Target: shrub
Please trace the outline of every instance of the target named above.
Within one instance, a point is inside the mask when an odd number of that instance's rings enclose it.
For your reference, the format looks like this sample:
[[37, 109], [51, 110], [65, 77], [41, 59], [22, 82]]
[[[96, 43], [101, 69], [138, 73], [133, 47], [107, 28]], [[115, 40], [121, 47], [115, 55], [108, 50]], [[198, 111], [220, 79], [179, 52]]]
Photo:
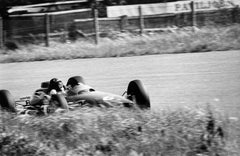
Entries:
[[165, 54], [196, 52], [202, 52], [240, 49], [239, 25], [236, 25], [228, 27], [208, 27], [200, 29], [193, 31], [185, 29], [178, 29], [172, 32], [166, 32], [151, 34], [146, 34], [142, 36], [134, 34], [127, 33], [117, 34], [115, 32], [115, 38], [111, 33], [110, 38], [101, 38], [100, 44], [96, 46], [97, 45], [92, 44], [90, 40], [85, 41], [81, 40], [71, 43], [60, 43], [52, 42], [50, 47], [45, 47], [37, 45], [29, 45], [21, 46], [13, 52], [5, 51], [0, 49], [0, 63], [15, 62], [38, 61], [48, 60], [67, 59], [88, 58], [111, 57], [138, 56], [142, 55], [161, 54]]
[[1, 125], [2, 134], [0, 139], [1, 147], [4, 151], [6, 155], [13, 155], [20, 152], [26, 155], [118, 155], [160, 155], [180, 155], [199, 154], [224, 156], [236, 154], [240, 146], [238, 126], [234, 123], [208, 109], [199, 109], [191, 110], [185, 109], [174, 111], [169, 111], [163, 110], [159, 112], [130, 110], [119, 108], [106, 109], [90, 108], [85, 108], [63, 114], [57, 114], [40, 118], [28, 117], [7, 117], [6, 123]]

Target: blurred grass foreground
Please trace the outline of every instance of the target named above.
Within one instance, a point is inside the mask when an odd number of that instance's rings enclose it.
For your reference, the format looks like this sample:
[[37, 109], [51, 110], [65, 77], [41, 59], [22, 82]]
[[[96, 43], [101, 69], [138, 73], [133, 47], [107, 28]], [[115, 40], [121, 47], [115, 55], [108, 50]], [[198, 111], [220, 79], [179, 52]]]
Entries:
[[237, 23], [236, 25], [224, 27], [205, 27], [198, 29], [197, 27], [194, 32], [191, 28], [174, 29], [171, 31], [167, 31], [155, 33], [146, 33], [142, 36], [130, 33], [118, 33], [110, 32], [100, 39], [100, 43], [96, 46], [91, 39], [79, 40], [73, 43], [64, 43], [52, 42], [50, 47], [45, 47], [42, 45], [18, 45], [19, 49], [14, 50], [4, 49], [0, 49], [0, 63], [19, 62], [38, 61], [49, 60], [68, 59], [89, 58], [112, 57], [138, 56], [142, 55], [163, 54], [181, 53], [202, 52], [215, 51], [236, 50], [240, 49], [240, 27]]
[[43, 117], [15, 116], [3, 113], [1, 115], [0, 132], [0, 148], [1, 156], [15, 156], [19, 155], [30, 156], [100, 156], [189, 156], [240, 156], [240, 125], [237, 120], [230, 119], [208, 109], [203, 108], [189, 109], [185, 108], [181, 110], [164, 110], [156, 112], [150, 111], [131, 110], [122, 108], [102, 109], [104, 108], [85, 108], [61, 114], [56, 114]]

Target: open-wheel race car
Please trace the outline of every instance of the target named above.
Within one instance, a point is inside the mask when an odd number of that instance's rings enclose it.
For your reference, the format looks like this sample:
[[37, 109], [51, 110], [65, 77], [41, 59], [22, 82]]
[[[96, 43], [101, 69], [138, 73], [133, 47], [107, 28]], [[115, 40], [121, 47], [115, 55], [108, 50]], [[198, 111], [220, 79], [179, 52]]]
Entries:
[[[97, 91], [91, 87], [85, 84], [84, 79], [80, 76], [74, 76], [69, 78], [66, 86], [62, 84], [62, 82], [55, 79], [41, 83], [41, 88], [35, 91], [32, 97], [29, 96], [18, 99], [20, 100], [15, 100], [11, 93], [7, 90], [0, 90], [0, 102], [1, 110], [20, 114], [41, 115], [53, 113], [60, 110], [63, 111], [75, 110], [78, 107], [116, 107], [118, 106], [131, 108], [150, 109], [150, 101], [149, 96], [143, 84], [140, 80], [134, 80], [129, 82], [127, 89], [122, 96], [100, 91]], [[54, 86], [50, 83], [53, 80], [57, 83], [57, 87], [60, 84], [63, 89], [64, 87], [64, 92], [58, 92], [50, 87]]]

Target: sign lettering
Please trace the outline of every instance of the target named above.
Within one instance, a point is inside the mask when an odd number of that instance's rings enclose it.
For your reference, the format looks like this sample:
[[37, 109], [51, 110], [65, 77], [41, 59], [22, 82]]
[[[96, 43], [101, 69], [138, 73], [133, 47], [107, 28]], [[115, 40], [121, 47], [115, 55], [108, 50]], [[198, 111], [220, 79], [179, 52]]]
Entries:
[[184, 3], [176, 3], [175, 6], [175, 11], [178, 12], [187, 12], [191, 10], [190, 3], [186, 2]]
[[[214, 10], [224, 8], [233, 8], [237, 6], [238, 5], [240, 5], [240, 1], [234, 0], [195, 0], [194, 2], [194, 6], [196, 11], [210, 10]], [[179, 2], [175, 2], [175, 11], [176, 13], [185, 12], [190, 12], [191, 10], [190, 5], [190, 1], [181, 1]]]
[[[181, 1], [165, 3], [145, 4], [141, 4], [143, 15], [154, 15], [159, 14], [174, 13], [178, 13], [191, 12], [190, 0], [186, 0], [188, 1]], [[194, 7], [195, 11], [209, 11], [226, 8], [227, 9], [231, 8], [235, 8], [236, 6], [240, 6], [240, 0], [193, 0], [194, 2]], [[117, 17], [125, 15], [128, 16], [139, 16], [139, 6], [141, 5], [126, 5], [124, 6], [113, 6], [107, 7], [107, 11], [108, 17]]]

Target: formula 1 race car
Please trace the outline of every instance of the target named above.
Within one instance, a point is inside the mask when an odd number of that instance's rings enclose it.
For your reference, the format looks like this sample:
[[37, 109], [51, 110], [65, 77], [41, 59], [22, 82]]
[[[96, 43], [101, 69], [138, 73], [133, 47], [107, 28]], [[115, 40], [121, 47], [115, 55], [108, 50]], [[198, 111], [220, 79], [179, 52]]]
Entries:
[[[36, 115], [47, 114], [55, 112], [59, 108], [66, 111], [70, 110], [74, 110], [78, 107], [112, 107], [119, 106], [131, 108], [136, 108], [137, 107], [141, 109], [150, 109], [150, 101], [149, 96], [141, 81], [139, 80], [132, 80], [128, 85], [127, 89], [122, 96], [104, 92], [97, 91], [90, 87], [88, 87], [74, 94], [73, 95], [69, 89], [66, 94], [54, 94], [46, 97], [41, 100], [35, 105], [33, 101], [33, 97], [27, 96], [29, 97], [23, 97], [16, 101], [8, 90], [0, 90], [0, 103], [1, 109], [5, 111], [12, 112], [20, 114], [27, 114]], [[36, 90], [33, 96], [37, 95], [41, 92], [46, 93], [46, 89], [47, 91], [51, 82], [47, 81], [41, 83], [41, 88]], [[80, 84], [84, 83], [82, 77], [78, 76], [73, 77], [69, 78], [66, 86], [68, 86], [72, 83]]]

